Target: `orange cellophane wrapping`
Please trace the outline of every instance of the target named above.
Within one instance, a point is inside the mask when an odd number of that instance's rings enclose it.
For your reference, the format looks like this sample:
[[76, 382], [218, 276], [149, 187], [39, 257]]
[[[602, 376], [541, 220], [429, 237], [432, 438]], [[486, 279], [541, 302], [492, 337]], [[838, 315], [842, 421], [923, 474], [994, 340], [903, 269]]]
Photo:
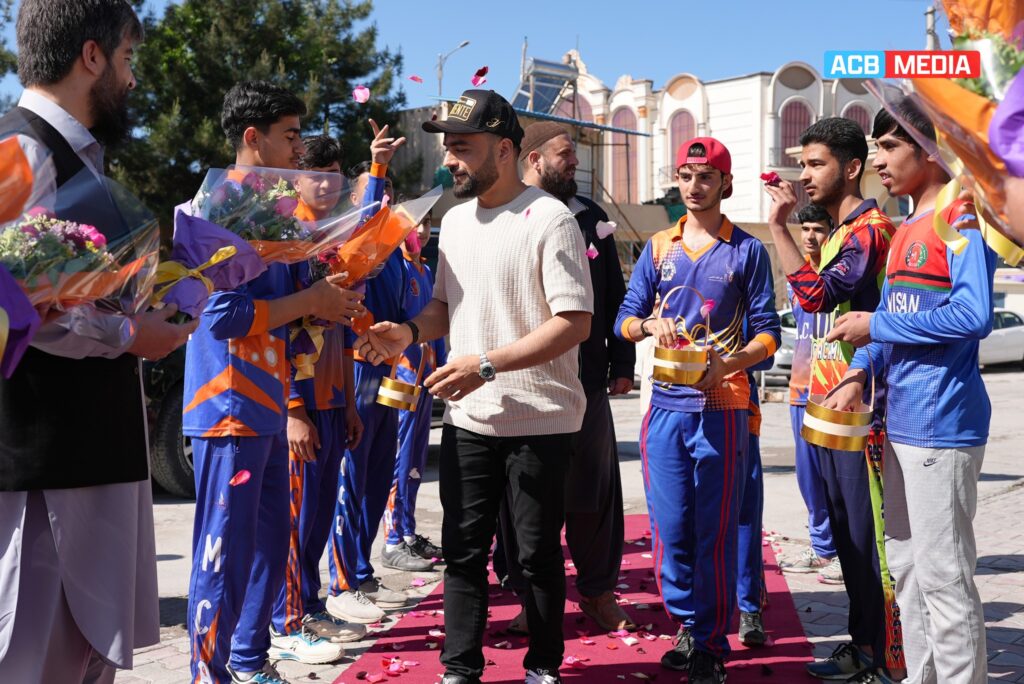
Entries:
[[986, 31], [990, 33], [999, 33], [1009, 38], [1013, 30], [1024, 18], [1024, 4], [1018, 0], [943, 0], [943, 5], [952, 30], [958, 35], [970, 30]]
[[1004, 206], [1005, 200], [1003, 185], [1007, 171], [1005, 165], [990, 149], [988, 136], [989, 126], [997, 104], [964, 88], [950, 79], [912, 79], [915, 92], [922, 98], [936, 126], [942, 133], [942, 142], [962, 161], [981, 188], [987, 204], [995, 209]]
[[249, 240], [249, 244], [255, 249], [265, 263], [278, 263], [291, 264], [304, 261], [316, 255], [323, 248], [308, 240], [297, 240], [265, 241]]
[[66, 310], [74, 306], [89, 304], [116, 294], [151, 261], [151, 256], [143, 256], [124, 265], [116, 271], [88, 271], [59, 276], [56, 286], [45, 275], [36, 278], [34, 283], [22, 283], [23, 289], [32, 305], [40, 310], [52, 309]]
[[415, 227], [408, 217], [385, 207], [379, 211], [344, 244], [336, 250], [339, 259], [333, 270], [339, 273], [344, 271], [348, 274], [343, 284], [347, 287], [361, 281], [377, 266], [393, 253]]
[[33, 176], [31, 167], [20, 146], [16, 137], [12, 137], [0, 142], [0, 202], [0, 223], [8, 222], [16, 218], [21, 214], [33, 188]]

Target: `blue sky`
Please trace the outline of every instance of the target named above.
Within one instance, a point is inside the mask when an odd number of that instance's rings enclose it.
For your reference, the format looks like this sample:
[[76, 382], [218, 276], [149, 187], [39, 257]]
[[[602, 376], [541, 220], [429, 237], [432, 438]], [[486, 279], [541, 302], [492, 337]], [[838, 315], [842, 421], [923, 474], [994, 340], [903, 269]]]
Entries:
[[[611, 86], [622, 73], [651, 80], [658, 89], [677, 72], [690, 72], [707, 81], [761, 71], [771, 71], [789, 60], [804, 60], [821, 72], [825, 50], [922, 49], [925, 43], [924, 11], [931, 3], [926, 0], [764, 0], [722, 0], [706, 2], [660, 0], [644, 2], [588, 2], [557, 0], [520, 0], [514, 3], [430, 3], [419, 0], [377, 0], [372, 20], [378, 27], [379, 43], [404, 53], [405, 71], [402, 81], [410, 106], [430, 105], [437, 92], [436, 67], [438, 52], [447, 52], [466, 39], [471, 44], [450, 57], [445, 65], [444, 95], [455, 96], [470, 85], [470, 78], [480, 66], [489, 66], [488, 86], [510, 98], [518, 85], [522, 44], [528, 38], [528, 55], [554, 61], [577, 44], [589, 71]], [[14, 78], [0, 81], [0, 93], [16, 95], [21, 89]], [[147, 0], [150, 7], [162, 8], [168, 0]], [[407, 80], [413, 74], [423, 77], [423, 85]], [[12, 28], [6, 32], [7, 45], [13, 44]]]

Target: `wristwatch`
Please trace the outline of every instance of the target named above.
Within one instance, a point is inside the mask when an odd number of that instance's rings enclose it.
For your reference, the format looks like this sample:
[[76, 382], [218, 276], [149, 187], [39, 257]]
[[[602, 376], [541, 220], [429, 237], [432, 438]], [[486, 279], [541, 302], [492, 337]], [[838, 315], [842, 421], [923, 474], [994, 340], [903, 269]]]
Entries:
[[480, 367], [479, 374], [481, 378], [487, 382], [493, 381], [496, 377], [496, 369], [487, 357], [486, 353], [480, 353]]

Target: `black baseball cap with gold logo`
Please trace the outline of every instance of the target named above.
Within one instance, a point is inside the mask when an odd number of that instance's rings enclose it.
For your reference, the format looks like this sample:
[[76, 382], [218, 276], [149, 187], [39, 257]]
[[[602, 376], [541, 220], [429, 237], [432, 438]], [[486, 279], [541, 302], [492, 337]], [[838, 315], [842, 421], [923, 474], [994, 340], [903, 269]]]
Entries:
[[450, 106], [447, 119], [426, 121], [422, 125], [423, 130], [432, 133], [491, 133], [503, 138], [509, 138], [518, 147], [521, 143], [524, 132], [518, 121], [516, 113], [509, 102], [492, 90], [478, 90], [474, 89], [465, 91], [456, 103]]

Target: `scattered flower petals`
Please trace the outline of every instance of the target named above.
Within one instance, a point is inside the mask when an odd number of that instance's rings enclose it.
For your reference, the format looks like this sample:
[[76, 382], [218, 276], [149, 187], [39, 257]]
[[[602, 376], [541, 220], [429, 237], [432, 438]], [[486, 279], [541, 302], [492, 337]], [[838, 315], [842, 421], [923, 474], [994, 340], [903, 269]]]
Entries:
[[584, 645], [595, 645], [596, 641], [592, 639], [585, 637], [579, 638], [579, 642]]
[[229, 481], [229, 486], [237, 486], [246, 484], [251, 479], [251, 474], [249, 470], [244, 470], [244, 469], [237, 472]]
[[760, 174], [760, 179], [768, 185], [776, 187], [780, 184], [782, 180], [780, 176], [775, 172], [769, 172]]
[[573, 669], [586, 669], [586, 659], [571, 655], [564, 658], [564, 664], [569, 667]]
[[662, 640], [671, 640], [673, 637], [671, 635], [665, 634], [660, 634], [658, 638]]
[[445, 634], [443, 630], [437, 629], [432, 629], [428, 631], [428, 636], [435, 638], [444, 638]]
[[410, 585], [413, 587], [421, 587], [425, 586], [427, 582], [421, 578], [415, 578], [411, 580]]
[[392, 650], [396, 651], [400, 651], [405, 649], [405, 645], [400, 643], [395, 643], [393, 644], [392, 645]]
[[524, 218], [529, 218], [531, 211], [532, 210], [528, 207], [525, 212]]
[[599, 239], [603, 239], [615, 232], [617, 229], [617, 223], [613, 221], [599, 221], [596, 226], [596, 232]]
[[381, 208], [387, 207], [390, 203], [391, 199], [390, 195], [386, 194], [384, 194], [381, 201]]
[[366, 103], [370, 98], [370, 91], [367, 87], [360, 85], [353, 89], [352, 94], [353, 99], [359, 104]]
[[654, 635], [649, 633], [645, 633], [643, 636], [644, 639], [650, 641], [654, 641], [658, 639], [659, 638]]
[[607, 649], [612, 650], [617, 650], [618, 648], [617, 644], [613, 643], [608, 643], [606, 646]]
[[599, 253], [596, 247], [591, 243], [586, 252], [587, 257], [591, 260], [596, 259]]
[[431, 650], [435, 650], [439, 648], [439, 644], [436, 642], [428, 642], [426, 645], [427, 648]]
[[382, 673], [373, 673], [375, 674], [368, 674], [365, 680], [374, 684], [382, 681], [387, 677]]
[[649, 604], [643, 603], [639, 603], [634, 606], [638, 610], [645, 610], [649, 609]]
[[472, 85], [478, 87], [486, 83], [486, 77], [489, 72], [489, 66], [484, 66], [477, 70], [471, 80]]
[[498, 642], [494, 644], [494, 648], [512, 649], [512, 645], [510, 641], [504, 640], [505, 641]]
[[409, 75], [409, 80], [414, 82], [417, 83], [423, 83], [423, 78], [417, 75]]
[[402, 664], [406, 667], [416, 667], [420, 665], [420, 661], [410, 660], [404, 660]]
[[640, 642], [637, 638], [631, 636], [629, 637], [625, 637], [621, 639], [623, 643], [627, 646], [633, 646]]
[[631, 676], [637, 679], [646, 680], [652, 679], [650, 676], [642, 672], [632, 672]]
[[620, 565], [624, 566], [625, 565], [631, 565], [631, 562], [627, 560], [622, 560], [624, 561], [621, 561]]
[[644, 553], [640, 555], [642, 556], [641, 557], [646, 559], [650, 559], [652, 558], [652, 554], [650, 553]]
[[621, 629], [623, 630], [618, 630], [610, 632], [609, 635], [610, 638], [620, 638], [629, 636], [630, 632], [627, 630]]
[[617, 585], [616, 586], [617, 589], [630, 589], [629, 585], [624, 583], [621, 583]]

